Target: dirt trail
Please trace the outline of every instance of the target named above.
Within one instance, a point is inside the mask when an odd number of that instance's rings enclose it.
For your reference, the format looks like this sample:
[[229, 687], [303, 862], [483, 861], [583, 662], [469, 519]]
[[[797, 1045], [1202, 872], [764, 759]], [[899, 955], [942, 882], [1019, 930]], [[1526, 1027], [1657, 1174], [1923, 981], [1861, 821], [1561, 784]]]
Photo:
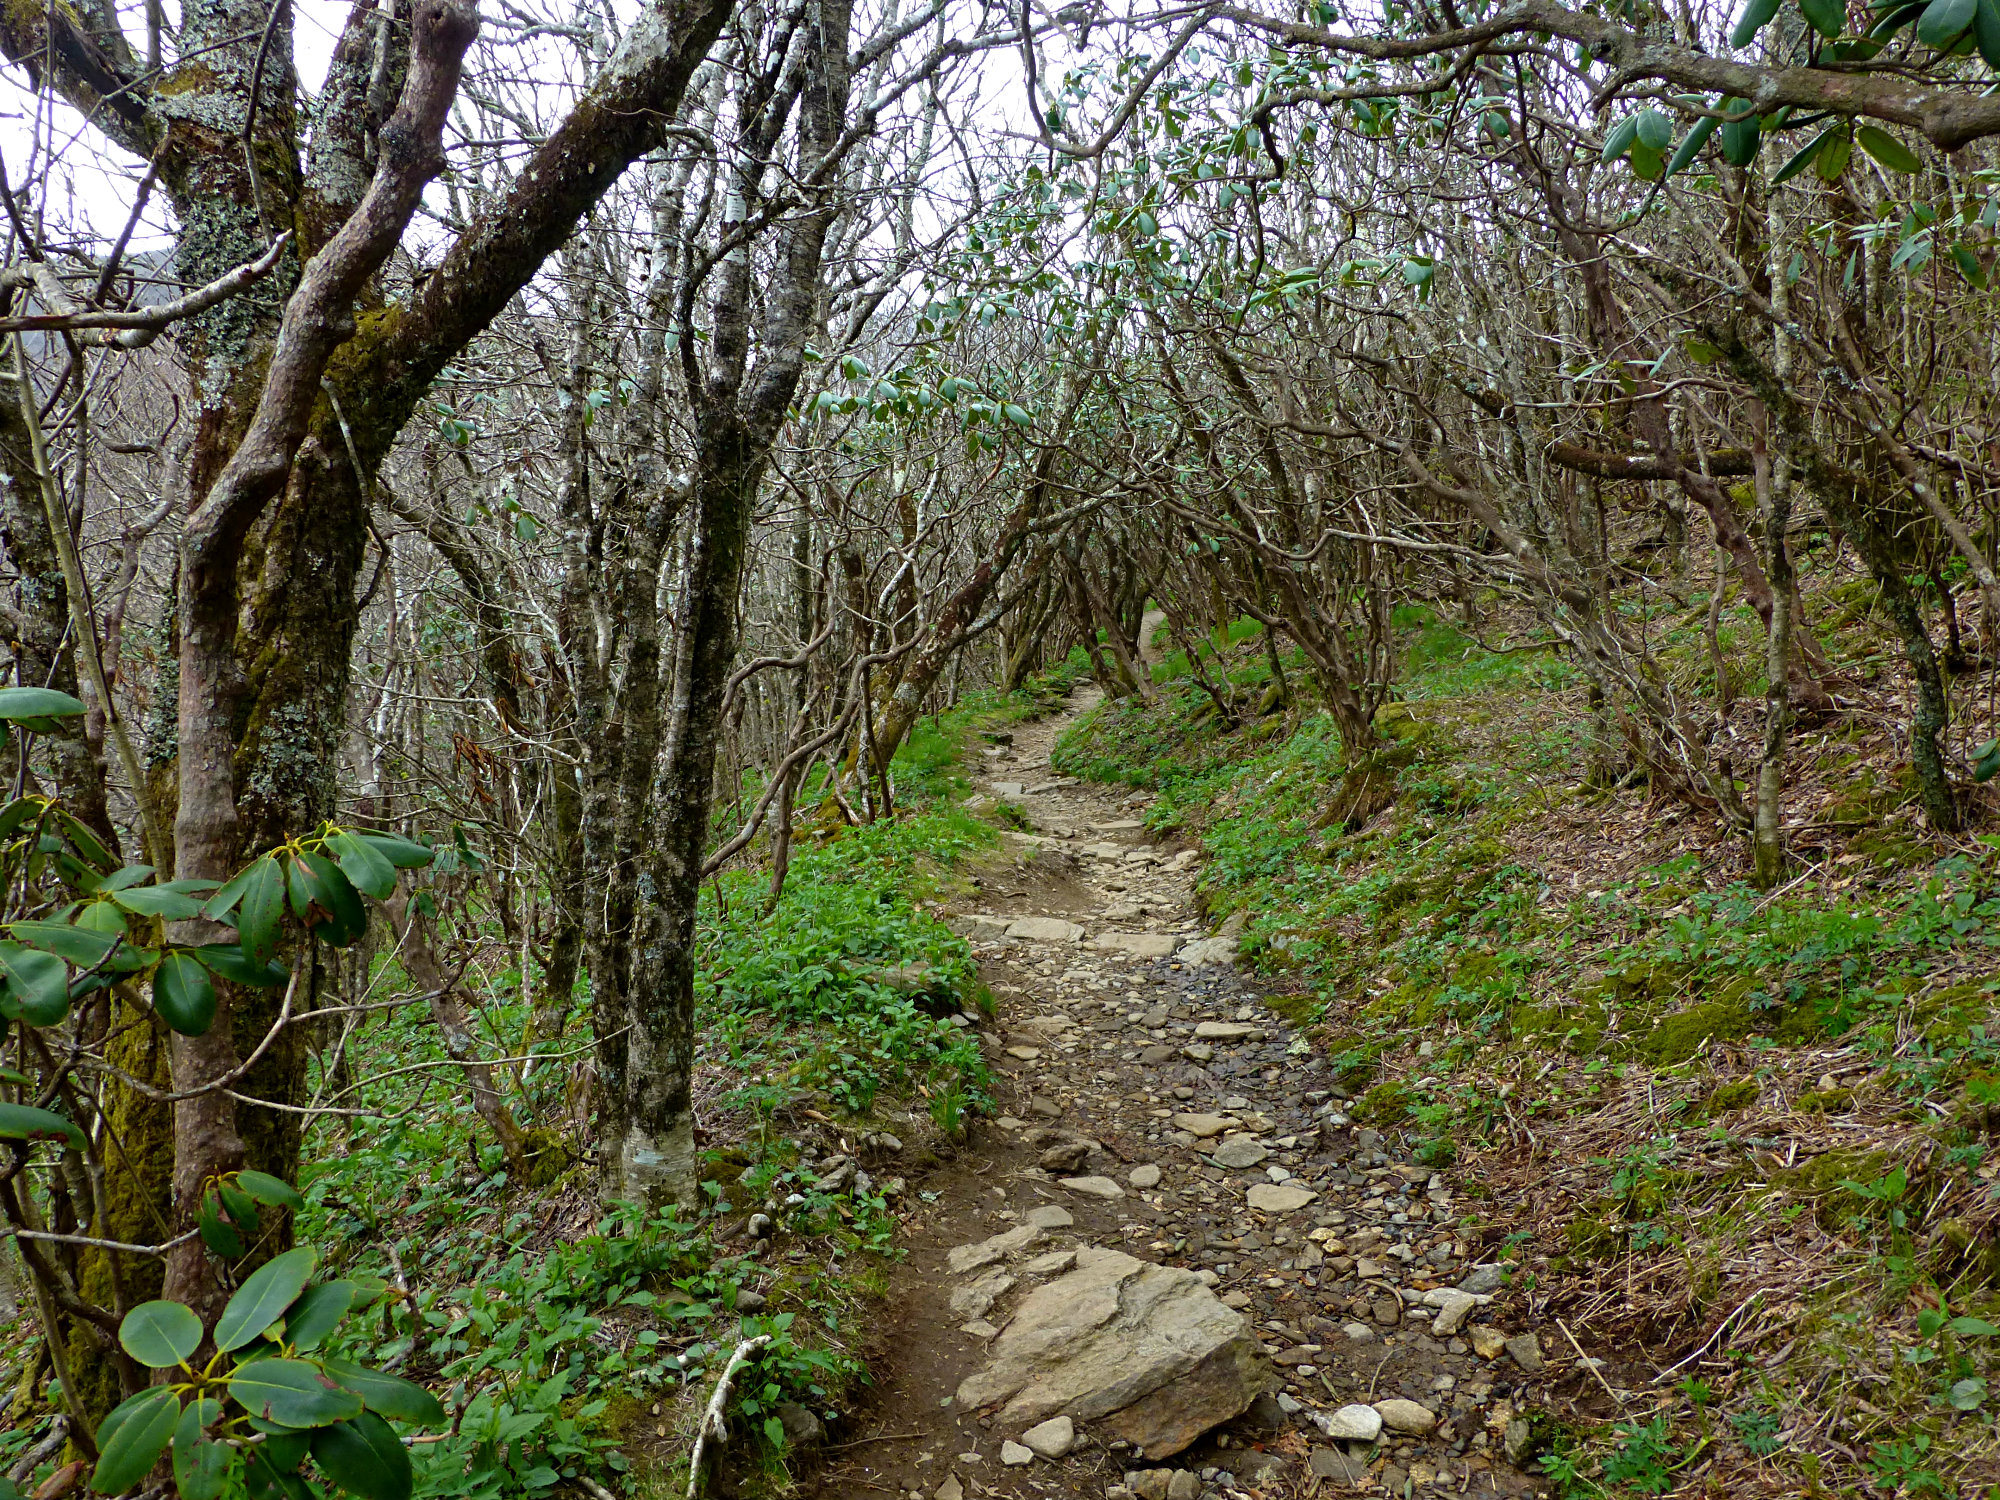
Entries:
[[[975, 770], [982, 793], [1025, 809], [1033, 832], [1007, 835], [1015, 860], [992, 868], [953, 920], [972, 938], [999, 1014], [981, 1033], [995, 1072], [999, 1119], [976, 1122], [967, 1151], [911, 1188], [918, 1208], [870, 1346], [877, 1378], [807, 1488], [822, 1497], [1085, 1495], [1123, 1500], [1128, 1471], [1153, 1467], [1084, 1422], [1067, 1457], [1003, 1466], [1001, 1445], [1022, 1435], [960, 1408], [953, 1392], [980, 1367], [1026, 1285], [976, 1317], [951, 1302], [971, 1278], [950, 1273], [947, 1252], [1022, 1225], [1035, 1210], [1058, 1206], [1075, 1221], [1036, 1246], [1095, 1245], [1196, 1272], [1249, 1320], [1284, 1385], [1243, 1416], [1162, 1464], [1180, 1471], [1172, 1500], [1343, 1493], [1525, 1495], [1539, 1487], [1503, 1460], [1511, 1414], [1550, 1401], [1538, 1351], [1518, 1337], [1509, 1354], [1499, 1340], [1524, 1333], [1497, 1268], [1480, 1269], [1457, 1228], [1467, 1205], [1455, 1199], [1450, 1175], [1411, 1163], [1398, 1142], [1350, 1123], [1328, 1069], [1226, 960], [1233, 936], [1203, 940], [1192, 897], [1197, 852], [1151, 839], [1140, 823], [1147, 798], [1057, 777], [1047, 760], [1058, 735], [1097, 699], [1078, 693], [1061, 715], [1020, 727]], [[1436, 1415], [1432, 1431], [1348, 1444], [1329, 1437], [1325, 1426], [1340, 1407], [1395, 1399], [1418, 1402]], [[1287, 1212], [1252, 1211], [1246, 1195], [1258, 1183], [1306, 1188], [1311, 1201]], [[1179, 1126], [1192, 1114], [1229, 1122], [1206, 1139]], [[1064, 1186], [1062, 1178], [1110, 1179], [1117, 1198]], [[1463, 1326], [1434, 1336], [1440, 1300], [1457, 1307]], [[1482, 1300], [1472, 1308], [1444, 1294], [1463, 1286]], [[1243, 1033], [1207, 1041], [1193, 1035], [1203, 1021], [1216, 1031]]]

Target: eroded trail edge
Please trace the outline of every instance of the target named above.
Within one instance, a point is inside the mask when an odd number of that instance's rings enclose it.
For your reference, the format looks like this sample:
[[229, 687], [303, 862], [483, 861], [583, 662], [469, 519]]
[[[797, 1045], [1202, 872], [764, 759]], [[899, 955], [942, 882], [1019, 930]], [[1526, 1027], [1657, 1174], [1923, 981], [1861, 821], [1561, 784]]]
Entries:
[[1012, 860], [990, 867], [950, 919], [973, 942], [998, 1013], [978, 1022], [1002, 1114], [976, 1123], [965, 1155], [923, 1182], [874, 1346], [876, 1385], [812, 1484], [820, 1495], [905, 1494], [940, 1500], [1041, 1493], [1175, 1500], [1353, 1491], [1523, 1495], [1542, 1487], [1507, 1460], [1530, 1444], [1533, 1411], [1573, 1407], [1587, 1372], [1557, 1357], [1501, 1262], [1481, 1259], [1450, 1174], [1413, 1161], [1402, 1141], [1352, 1121], [1333, 1070], [1235, 966], [1235, 935], [1203, 930], [1192, 898], [1200, 851], [1152, 838], [1142, 823], [1147, 799], [1055, 775], [1048, 756], [1061, 732], [1097, 701], [1092, 691], [984, 753], [977, 795], [1021, 810], [1027, 830], [1007, 834]]

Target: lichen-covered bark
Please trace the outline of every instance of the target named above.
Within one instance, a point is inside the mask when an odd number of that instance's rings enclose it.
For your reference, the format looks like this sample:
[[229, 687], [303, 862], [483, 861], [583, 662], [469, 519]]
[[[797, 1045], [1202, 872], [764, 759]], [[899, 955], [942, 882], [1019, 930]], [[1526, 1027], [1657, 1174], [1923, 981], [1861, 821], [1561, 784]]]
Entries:
[[[754, 302], [749, 254], [726, 258], [714, 294], [709, 363], [695, 405], [697, 436], [692, 529], [683, 579], [664, 748], [651, 796], [656, 818], [633, 936], [616, 1131], [607, 1135], [606, 1196], [649, 1203], [695, 1201], [696, 1180], [691, 1092], [695, 1003], [694, 937], [725, 688], [738, 637], [741, 581], [755, 499], [771, 449], [796, 391], [808, 341], [819, 326], [821, 264], [835, 209], [830, 199], [794, 219], [783, 232], [763, 298], [758, 364], [750, 369]], [[819, 0], [798, 100], [798, 176], [810, 182], [833, 150], [846, 120], [851, 82], [847, 50], [852, 11], [846, 0]], [[743, 159], [761, 164], [737, 174], [735, 188], [748, 208], [765, 153], [746, 148]], [[763, 123], [773, 138], [783, 116], [774, 110]]]

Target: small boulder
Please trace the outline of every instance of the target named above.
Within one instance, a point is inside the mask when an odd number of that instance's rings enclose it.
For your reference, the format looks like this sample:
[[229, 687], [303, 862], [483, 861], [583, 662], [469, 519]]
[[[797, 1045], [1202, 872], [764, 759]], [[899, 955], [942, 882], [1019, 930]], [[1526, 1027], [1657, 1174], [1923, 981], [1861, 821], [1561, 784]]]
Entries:
[[1459, 1290], [1447, 1289], [1426, 1294], [1426, 1302], [1439, 1308], [1431, 1329], [1435, 1337], [1444, 1338], [1457, 1333], [1472, 1309], [1478, 1305], [1478, 1297]]
[[1373, 1410], [1378, 1414], [1382, 1426], [1391, 1431], [1412, 1435], [1421, 1435], [1429, 1432], [1436, 1424], [1436, 1414], [1418, 1402], [1401, 1398], [1393, 1398], [1375, 1403]]
[[825, 1431], [819, 1419], [807, 1408], [792, 1402], [779, 1402], [773, 1409], [773, 1413], [782, 1424], [787, 1448], [800, 1448], [816, 1444], [824, 1439]]
[[1076, 1173], [1084, 1167], [1090, 1154], [1090, 1147], [1085, 1142], [1069, 1142], [1050, 1147], [1042, 1152], [1037, 1163], [1042, 1170], [1057, 1174]]
[[1488, 1295], [1498, 1292], [1505, 1283], [1505, 1268], [1498, 1264], [1481, 1264], [1473, 1267], [1470, 1272], [1459, 1284], [1458, 1290], [1475, 1295]]
[[1361, 1442], [1374, 1442], [1384, 1427], [1384, 1418], [1377, 1408], [1359, 1404], [1352, 1404], [1342, 1407], [1330, 1414], [1316, 1414], [1315, 1423], [1327, 1437], [1336, 1441]]
[[1237, 939], [1230, 937], [1215, 937], [1193, 941], [1182, 947], [1176, 956], [1179, 962], [1191, 969], [1213, 966], [1233, 966], [1237, 960], [1238, 946]]
[[1163, 1176], [1160, 1167], [1154, 1164], [1143, 1164], [1131, 1170], [1126, 1181], [1133, 1189], [1146, 1190], [1158, 1186]]
[[1054, 1204], [1045, 1204], [1030, 1210], [1024, 1217], [1024, 1225], [1040, 1230], [1049, 1231], [1072, 1227], [1074, 1223], [1073, 1215], [1064, 1207]]
[[1231, 1169], [1246, 1169], [1260, 1165], [1269, 1157], [1270, 1151], [1250, 1137], [1238, 1134], [1227, 1139], [1218, 1147], [1211, 1158], [1215, 1165]]
[[1043, 1459], [1055, 1460], [1065, 1456], [1075, 1444], [1076, 1436], [1073, 1420], [1067, 1415], [1058, 1415], [1029, 1429], [1021, 1435], [1021, 1444]]
[[1243, 1317], [1223, 1306], [1192, 1272], [1138, 1260], [1122, 1253], [1088, 1246], [1078, 1248], [1075, 1270], [1028, 1293], [989, 1350], [986, 1364], [958, 1387], [957, 1402], [961, 1408], [995, 1408], [1004, 1430], [1037, 1424], [1059, 1415], [1101, 1424], [1107, 1433], [1155, 1459], [1179, 1452], [1205, 1433], [1245, 1410], [1270, 1385], [1272, 1372]]
[[1198, 1475], [1193, 1471], [1183, 1469], [1173, 1471], [1168, 1488], [1168, 1500], [1198, 1500], [1202, 1492], [1202, 1486]]
[[1343, 1485], [1357, 1484], [1368, 1472], [1368, 1465], [1332, 1448], [1320, 1447], [1312, 1450], [1308, 1457], [1308, 1469], [1316, 1478], [1330, 1480]]
[[1026, 1466], [1033, 1462], [1035, 1455], [1030, 1448], [1011, 1441], [1003, 1441], [1000, 1452], [1001, 1462], [1008, 1466]]
[[1532, 1331], [1504, 1340], [1504, 1347], [1507, 1353], [1526, 1374], [1538, 1374], [1544, 1369], [1544, 1360], [1537, 1336]]

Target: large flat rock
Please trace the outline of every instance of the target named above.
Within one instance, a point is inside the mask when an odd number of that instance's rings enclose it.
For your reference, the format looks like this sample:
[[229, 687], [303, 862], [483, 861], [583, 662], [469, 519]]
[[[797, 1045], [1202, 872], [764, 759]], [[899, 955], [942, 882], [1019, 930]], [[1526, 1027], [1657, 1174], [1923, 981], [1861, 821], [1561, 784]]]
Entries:
[[1098, 1424], [1154, 1460], [1178, 1453], [1212, 1428], [1244, 1411], [1274, 1378], [1245, 1317], [1223, 1305], [1194, 1274], [1094, 1246], [1077, 1251], [1077, 1269], [1030, 1292], [989, 1348], [989, 1363], [959, 1386], [957, 1402], [978, 1409], [998, 1407], [1001, 1427], [1012, 1431], [1061, 1415]]
[[1031, 916], [1018, 918], [1011, 922], [1006, 931], [1006, 936], [1031, 941], [1058, 943], [1079, 943], [1085, 935], [1085, 929], [1080, 925], [1060, 918]]
[[1180, 962], [1190, 968], [1199, 968], [1211, 966], [1232, 966], [1237, 962], [1238, 948], [1237, 939], [1219, 936], [1187, 942], [1177, 955]]

